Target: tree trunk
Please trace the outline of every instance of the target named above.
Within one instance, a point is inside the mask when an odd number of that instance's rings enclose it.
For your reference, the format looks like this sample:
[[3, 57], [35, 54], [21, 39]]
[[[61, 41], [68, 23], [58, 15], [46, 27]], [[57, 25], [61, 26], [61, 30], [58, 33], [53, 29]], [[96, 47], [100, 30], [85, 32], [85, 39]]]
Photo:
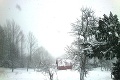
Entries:
[[84, 69], [82, 67], [80, 70], [80, 80], [84, 80]]
[[29, 59], [27, 62], [27, 71], [28, 73], [29, 65]]
[[12, 59], [12, 73], [14, 70], [14, 64]]

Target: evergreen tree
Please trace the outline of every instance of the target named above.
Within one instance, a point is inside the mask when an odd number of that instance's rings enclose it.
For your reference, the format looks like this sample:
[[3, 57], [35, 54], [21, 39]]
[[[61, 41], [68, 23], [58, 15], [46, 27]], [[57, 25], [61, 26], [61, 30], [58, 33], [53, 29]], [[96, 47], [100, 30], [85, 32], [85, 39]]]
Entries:
[[113, 68], [112, 74], [114, 75], [114, 80], [120, 80], [120, 60], [119, 60], [115, 63], [113, 63], [114, 67]]
[[115, 57], [119, 60], [117, 62], [112, 65], [114, 65], [112, 74], [114, 75], [114, 80], [120, 80], [120, 68], [119, 70], [120, 66], [119, 67], [120, 63], [120, 46], [119, 48], [120, 44], [119, 42], [120, 34], [120, 24], [118, 20], [117, 15], [114, 15], [110, 12], [109, 18], [108, 16], [104, 14], [103, 16], [104, 16], [103, 18], [99, 20], [99, 25], [96, 31], [95, 36], [95, 37], [99, 44], [98, 44], [94, 46], [93, 45], [93, 49], [94, 55], [92, 56], [98, 56], [99, 58], [103, 58], [103, 57], [107, 60], [109, 60]]

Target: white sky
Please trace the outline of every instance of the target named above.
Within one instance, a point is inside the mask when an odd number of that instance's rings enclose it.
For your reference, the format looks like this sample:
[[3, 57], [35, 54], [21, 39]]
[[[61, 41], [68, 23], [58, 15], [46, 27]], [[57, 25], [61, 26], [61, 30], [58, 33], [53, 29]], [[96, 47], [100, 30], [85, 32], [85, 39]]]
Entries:
[[[95, 12], [97, 16], [102, 16], [104, 13], [107, 14], [111, 11], [119, 16], [120, 12], [120, 7], [119, 5], [120, 1], [116, 0], [0, 0], [0, 22], [1, 24], [5, 23], [6, 19], [14, 20], [18, 25], [20, 25], [26, 34], [30, 31], [33, 32], [39, 43], [39, 45], [41, 45], [47, 49], [54, 57], [57, 57], [65, 53], [64, 48], [67, 46], [65, 45], [70, 45], [70, 44], [73, 40], [73, 39], [68, 32], [70, 32], [72, 27], [71, 26], [70, 24], [76, 21], [76, 18], [79, 18], [81, 13], [80, 10], [81, 7], [88, 7], [92, 8]], [[21, 9], [20, 11], [17, 7], [16, 9], [16, 5], [19, 5]]]

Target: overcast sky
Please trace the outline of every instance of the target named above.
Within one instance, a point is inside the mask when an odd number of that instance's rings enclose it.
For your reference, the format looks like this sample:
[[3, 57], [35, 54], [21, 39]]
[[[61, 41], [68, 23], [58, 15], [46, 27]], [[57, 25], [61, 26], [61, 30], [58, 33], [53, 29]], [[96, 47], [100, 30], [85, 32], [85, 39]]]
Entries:
[[80, 11], [81, 7], [88, 7], [92, 8], [95, 12], [96, 16], [102, 16], [104, 13], [108, 15], [111, 10], [113, 13], [113, 14], [117, 14], [119, 18], [120, 16], [120, 1], [118, 0], [0, 0], [0, 23], [3, 25], [6, 21], [6, 19], [10, 20], [14, 20], [17, 24], [21, 26], [22, 30], [24, 30], [25, 34], [27, 34], [30, 30], [34, 34], [38, 41], [39, 45], [41, 45], [47, 49], [54, 57], [57, 57], [65, 53], [64, 48], [67, 46], [65, 45], [70, 45], [70, 44], [73, 40], [72, 36], [70, 36], [69, 32], [70, 32], [72, 27], [71, 26], [70, 24], [76, 21], [76, 19], [80, 17], [81, 12]]

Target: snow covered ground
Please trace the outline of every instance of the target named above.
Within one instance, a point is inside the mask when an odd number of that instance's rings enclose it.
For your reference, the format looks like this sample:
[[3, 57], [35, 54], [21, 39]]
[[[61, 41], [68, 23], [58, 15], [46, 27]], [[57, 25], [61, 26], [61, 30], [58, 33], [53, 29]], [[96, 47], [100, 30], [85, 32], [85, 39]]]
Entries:
[[[49, 80], [49, 79], [48, 75], [44, 74], [43, 74], [40, 72], [34, 72], [33, 68], [32, 70], [31, 68], [27, 73], [26, 69], [15, 69], [14, 72], [11, 72], [11, 69], [5, 68], [0, 68], [0, 80]], [[57, 80], [79, 80], [79, 72], [71, 70], [61, 70], [57, 71], [55, 74], [54, 72], [54, 78], [52, 79]], [[100, 68], [97, 68], [93, 69], [94, 70], [88, 72], [87, 77], [85, 77], [85, 80], [112, 80], [110, 77], [110, 72], [108, 71], [101, 71]]]
[[97, 68], [93, 69], [93, 70], [88, 72], [87, 77], [85, 77], [85, 80], [112, 80], [111, 77], [111, 72], [109, 71], [101, 71], [101, 69], [100, 68]]
[[48, 80], [48, 79], [47, 75], [44, 75], [40, 72], [36, 72], [32, 69], [29, 69], [28, 73], [26, 69], [15, 69], [14, 72], [11, 72], [11, 69], [1, 68], [0, 69], [0, 80]]

